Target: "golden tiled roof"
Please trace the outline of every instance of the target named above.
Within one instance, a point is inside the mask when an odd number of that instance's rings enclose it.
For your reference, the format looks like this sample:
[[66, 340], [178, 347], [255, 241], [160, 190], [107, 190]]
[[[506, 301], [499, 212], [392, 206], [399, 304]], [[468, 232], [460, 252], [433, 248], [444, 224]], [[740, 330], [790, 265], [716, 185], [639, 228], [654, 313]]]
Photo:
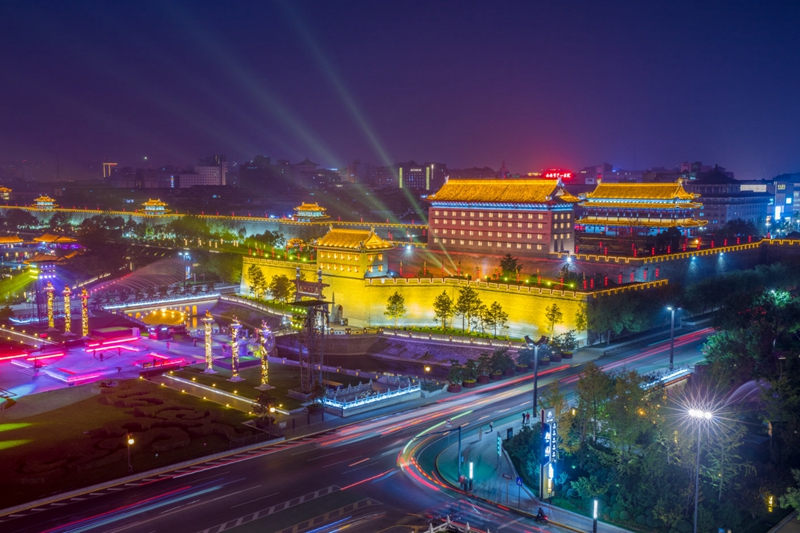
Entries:
[[565, 191], [556, 180], [516, 179], [450, 179], [435, 193], [426, 197], [430, 201], [453, 202], [505, 203], [546, 203], [558, 200], [571, 203], [579, 201], [579, 199]]
[[159, 199], [149, 199], [141, 205], [145, 207], [165, 207], [167, 204]]
[[393, 248], [392, 244], [376, 235], [374, 231], [347, 229], [332, 229], [327, 234], [317, 240], [316, 247], [348, 249], [355, 250], [361, 249], [366, 250], [384, 250]]
[[74, 243], [78, 241], [71, 237], [55, 235], [50, 233], [46, 233], [42, 235], [33, 239], [34, 242], [44, 243], [51, 244], [58, 243], [56, 244]]
[[598, 208], [629, 208], [646, 209], [650, 208], [665, 209], [690, 209], [702, 207], [703, 203], [693, 202], [667, 203], [661, 203], [657, 204], [642, 202], [601, 202], [588, 200], [580, 204], [583, 207]]
[[610, 226], [617, 226], [634, 227], [641, 226], [661, 228], [676, 227], [699, 227], [707, 225], [707, 221], [703, 220], [687, 218], [677, 219], [655, 219], [622, 217], [611, 217], [590, 216], [583, 217], [575, 221], [576, 224]]
[[34, 199], [35, 202], [51, 203], [55, 202], [55, 200], [47, 195], [42, 195]]
[[692, 200], [700, 196], [689, 192], [684, 189], [681, 180], [676, 182], [656, 183], [599, 183], [594, 190], [586, 195], [587, 199], [597, 199], [601, 198], [606, 199], [648, 199], [671, 200]]
[[326, 208], [322, 207], [317, 203], [307, 203], [305, 202], [300, 205], [294, 208], [295, 211], [318, 211], [325, 212]]
[[18, 244], [23, 242], [23, 240], [18, 236], [12, 236], [8, 235], [10, 236], [0, 236], [0, 244]]
[[9, 188], [4, 186], [0, 186], [0, 193], [8, 193], [12, 192], [12, 189]]

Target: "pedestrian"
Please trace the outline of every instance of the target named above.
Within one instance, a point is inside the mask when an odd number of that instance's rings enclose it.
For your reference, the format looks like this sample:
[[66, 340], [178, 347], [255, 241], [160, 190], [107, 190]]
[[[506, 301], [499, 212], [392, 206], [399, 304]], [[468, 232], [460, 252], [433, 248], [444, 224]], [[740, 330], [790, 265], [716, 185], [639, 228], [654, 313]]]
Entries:
[[522, 416], [522, 424], [525, 425], [526, 421], [526, 415], [523, 411]]
[[493, 424], [491, 421], [489, 424], [490, 430], [490, 434], [493, 430]]

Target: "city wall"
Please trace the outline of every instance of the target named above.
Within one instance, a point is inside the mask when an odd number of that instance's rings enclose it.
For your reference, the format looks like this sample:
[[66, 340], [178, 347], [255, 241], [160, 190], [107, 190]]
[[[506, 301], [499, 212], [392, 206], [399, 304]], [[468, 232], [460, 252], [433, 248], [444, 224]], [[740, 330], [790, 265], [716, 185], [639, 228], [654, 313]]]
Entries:
[[[455, 301], [461, 288], [469, 286], [476, 290], [484, 304], [490, 305], [496, 300], [509, 316], [508, 333], [515, 336], [526, 334], [534, 336], [549, 333], [549, 326], [545, 317], [545, 309], [555, 302], [563, 313], [563, 320], [556, 326], [556, 333], [575, 328], [575, 317], [579, 310], [585, 310], [587, 298], [591, 296], [586, 293], [482, 282], [478, 282], [449, 278], [384, 278], [362, 279], [326, 274], [322, 280], [329, 285], [324, 292], [325, 299], [342, 306], [343, 317], [352, 325], [358, 327], [393, 325], [393, 321], [384, 315], [387, 299], [396, 291], [405, 297], [406, 316], [398, 320], [398, 326], [423, 325], [436, 326], [432, 307], [434, 299], [444, 291]], [[275, 275], [285, 275], [293, 280], [298, 263], [280, 261], [247, 256], [243, 258], [241, 290], [245, 295], [250, 293], [249, 267], [254, 264], [258, 266], [268, 281]], [[307, 280], [316, 279], [316, 266], [307, 264], [299, 264]], [[461, 327], [461, 318], [453, 318], [454, 327]]]
[[[427, 230], [427, 225], [419, 224], [327, 220], [316, 222], [302, 222], [293, 220], [272, 218], [249, 214], [209, 214], [203, 213], [195, 216], [206, 221], [213, 230], [225, 228], [237, 233], [240, 229], [244, 230], [246, 236], [261, 234], [268, 231], [281, 233], [286, 239], [299, 238], [305, 240], [316, 239], [325, 234], [331, 226], [352, 229], [374, 229], [383, 239], [404, 241], [408, 232], [420, 240], [423, 232]], [[130, 219], [138, 223], [144, 223], [152, 227], [162, 226], [189, 214], [185, 213], [169, 213], [161, 215], [149, 214], [138, 211], [65, 208], [43, 209], [27, 206], [7, 206], [0, 206], [0, 214], [5, 215], [8, 210], [17, 209], [27, 211], [46, 225], [55, 213], [62, 213], [68, 216], [71, 224], [78, 225], [85, 220], [94, 216], [122, 217], [126, 221]]]

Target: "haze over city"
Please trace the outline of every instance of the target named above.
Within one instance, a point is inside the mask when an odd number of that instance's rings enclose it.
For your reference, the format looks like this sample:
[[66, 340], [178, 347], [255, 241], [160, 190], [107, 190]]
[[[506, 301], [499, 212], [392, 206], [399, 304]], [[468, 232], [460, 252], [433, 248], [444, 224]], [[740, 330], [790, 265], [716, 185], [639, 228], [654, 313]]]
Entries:
[[0, 530], [18, 533], [245, 533], [490, 533], [798, 533], [800, 525], [800, 109], [797, 104], [800, 1], [611, 1], [113, 0], [8, 0], [0, 3], [0, 470]]
[[53, 170], [58, 159], [64, 177], [88, 161], [111, 160], [130, 165], [188, 164], [209, 153], [225, 153], [230, 160], [247, 160], [259, 153], [296, 160], [308, 157], [326, 167], [342, 167], [354, 159], [381, 165], [409, 159], [445, 161], [452, 167], [505, 165], [516, 173], [550, 167], [577, 168], [606, 161], [623, 168], [670, 166], [689, 159], [720, 163], [743, 179], [759, 179], [800, 169], [796, 129], [800, 114], [794, 93], [800, 81], [800, 70], [795, 68], [800, 7], [796, 2], [508, 2], [500, 3], [470, 2], [34, 2], [8, 1], [1, 6], [0, 58], [3, 93], [0, 160], [39, 160]]

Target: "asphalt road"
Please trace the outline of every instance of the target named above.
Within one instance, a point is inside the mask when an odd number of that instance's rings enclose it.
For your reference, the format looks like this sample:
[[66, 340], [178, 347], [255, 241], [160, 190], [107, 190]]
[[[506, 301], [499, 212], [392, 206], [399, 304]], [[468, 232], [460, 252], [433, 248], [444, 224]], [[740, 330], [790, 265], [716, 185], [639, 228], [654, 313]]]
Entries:
[[[429, 458], [416, 462], [417, 444], [429, 434], [446, 430], [450, 418], [468, 430], [531, 407], [531, 377], [525, 376], [486, 389], [433, 398], [430, 405], [366, 420], [315, 436], [284, 442], [151, 478], [142, 479], [0, 518], [0, 530], [20, 532], [181, 532], [329, 532], [346, 530], [376, 532], [425, 531], [429, 519], [440, 519], [449, 515], [456, 521], [481, 530], [502, 531], [564, 531], [552, 526], [541, 526], [506, 509], [475, 501], [443, 485], [436, 476]], [[636, 368], [646, 372], [666, 365], [667, 342], [625, 353], [599, 362], [612, 370]], [[676, 345], [676, 366], [700, 359], [699, 348], [706, 335], [694, 335]], [[560, 371], [540, 378], [540, 388], [556, 379], [569, 389], [577, 380]], [[453, 439], [452, 434], [438, 433], [436, 439]]]

